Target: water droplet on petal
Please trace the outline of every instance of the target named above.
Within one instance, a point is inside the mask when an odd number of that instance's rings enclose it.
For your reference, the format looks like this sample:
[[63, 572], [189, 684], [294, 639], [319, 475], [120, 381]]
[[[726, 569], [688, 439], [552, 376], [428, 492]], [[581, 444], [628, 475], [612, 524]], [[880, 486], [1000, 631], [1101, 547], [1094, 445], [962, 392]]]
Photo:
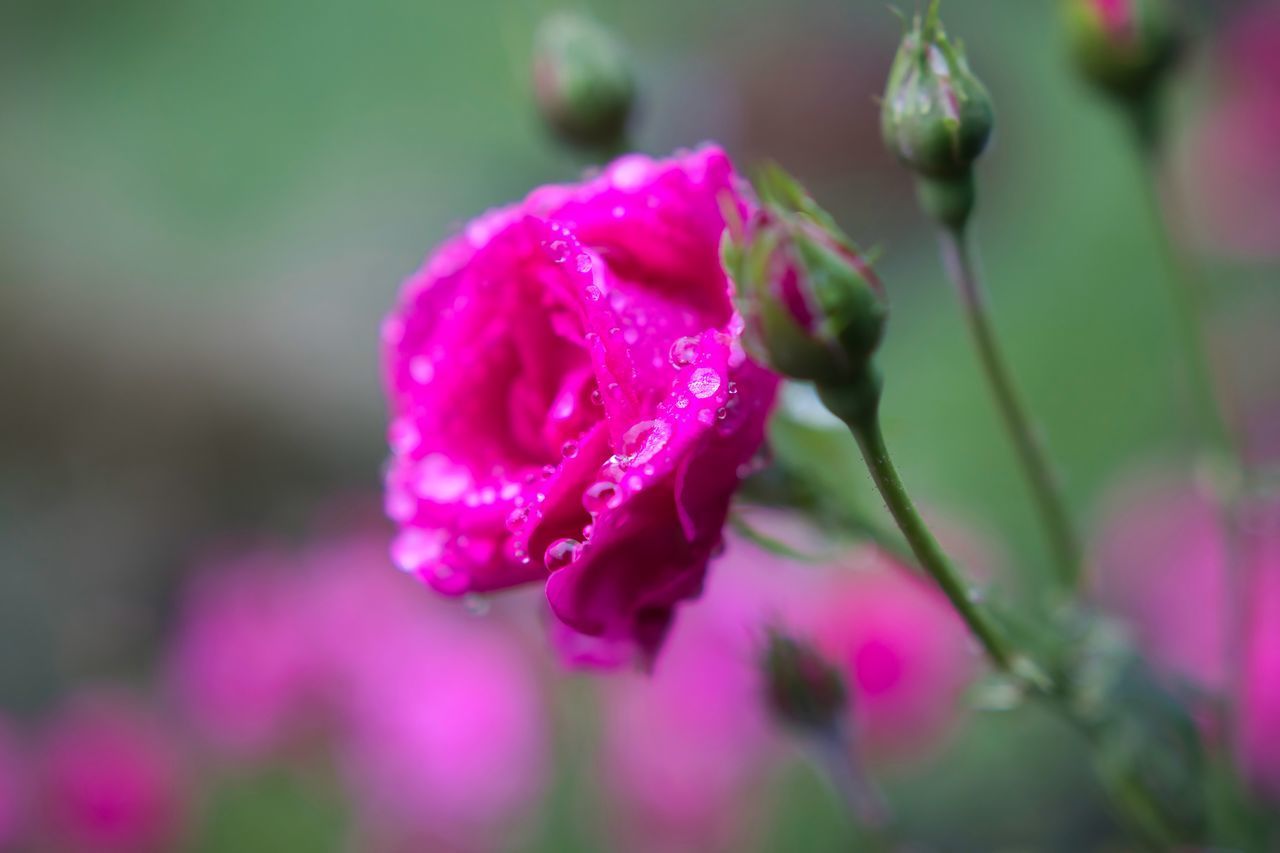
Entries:
[[506, 526], [509, 531], [513, 532], [517, 532], [523, 528], [527, 523], [530, 517], [529, 511], [527, 507], [518, 507], [509, 514], [506, 519]]
[[671, 365], [676, 368], [691, 364], [696, 360], [699, 342], [697, 337], [686, 336], [679, 338], [671, 345], [668, 355]]
[[575, 264], [576, 268], [579, 273], [588, 273], [592, 268], [592, 261], [589, 255], [585, 253], [581, 253], [576, 256]]
[[738, 387], [736, 382], [730, 381], [727, 385], [726, 391], [730, 395], [736, 395], [738, 392]]
[[590, 514], [594, 516], [607, 509], [615, 509], [621, 502], [621, 495], [616, 484], [608, 481], [599, 481], [594, 483], [585, 490], [582, 501], [584, 509]]
[[412, 378], [418, 383], [424, 385], [430, 384], [435, 375], [435, 366], [432, 360], [428, 357], [424, 355], [416, 355], [410, 361], [409, 368]]
[[394, 540], [391, 547], [391, 557], [394, 564], [402, 571], [413, 574], [440, 558], [447, 534], [443, 531], [410, 528], [402, 531]]
[[390, 425], [388, 432], [388, 439], [392, 451], [398, 455], [406, 455], [412, 453], [419, 445], [421, 441], [421, 433], [413, 418], [401, 417], [393, 420]]
[[570, 245], [565, 240], [555, 240], [546, 245], [547, 250], [553, 262], [558, 264], [563, 263], [568, 259]]
[[575, 458], [578, 454], [579, 450], [579, 446], [577, 442], [573, 440], [566, 440], [561, 447], [561, 452], [564, 458], [569, 459]]
[[591, 403], [597, 406], [603, 405], [603, 397], [598, 387], [592, 390], [590, 396]]
[[548, 571], [555, 571], [562, 568], [575, 560], [580, 553], [581, 543], [577, 540], [570, 538], [561, 538], [551, 543], [544, 553], [544, 563]]
[[670, 434], [670, 427], [666, 422], [658, 420], [647, 420], [635, 424], [622, 437], [622, 453], [632, 463], [643, 463], [653, 458], [666, 444]]
[[703, 367], [694, 371], [689, 380], [688, 385], [690, 392], [699, 399], [704, 399], [713, 395], [720, 389], [721, 379], [719, 375], [713, 368]]

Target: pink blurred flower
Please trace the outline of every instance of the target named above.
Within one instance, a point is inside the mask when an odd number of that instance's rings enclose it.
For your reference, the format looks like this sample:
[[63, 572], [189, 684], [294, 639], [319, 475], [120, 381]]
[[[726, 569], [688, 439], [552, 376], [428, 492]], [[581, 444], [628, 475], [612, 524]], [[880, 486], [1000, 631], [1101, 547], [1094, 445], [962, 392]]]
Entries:
[[15, 844], [21, 831], [25, 812], [25, 802], [22, 794], [26, 775], [24, 762], [22, 757], [16, 732], [7, 720], [0, 718], [0, 850], [8, 850]]
[[1256, 787], [1276, 803], [1280, 804], [1280, 660], [1280, 504], [1272, 504], [1258, 513], [1246, 542], [1249, 575], [1247, 579], [1248, 609], [1245, 615], [1243, 693], [1241, 698], [1240, 745], [1244, 767], [1255, 783]]
[[707, 148], [662, 162], [629, 154], [582, 184], [540, 187], [521, 203], [483, 215], [437, 251], [404, 287], [398, 306], [383, 325], [384, 371], [393, 413], [389, 433], [393, 456], [386, 479], [386, 509], [402, 529], [391, 550], [397, 564], [449, 595], [543, 581], [554, 613], [572, 630], [616, 647], [625, 642], [651, 657], [661, 644], [677, 604], [699, 594], [709, 554], [717, 546], [738, 472], [762, 441], [764, 417], [773, 397], [775, 378], [745, 359], [719, 253], [725, 203], [746, 211], [732, 166], [721, 150]]
[[169, 653], [171, 679], [181, 708], [200, 736], [219, 750], [237, 758], [257, 758], [286, 746], [315, 721], [317, 693], [324, 688], [323, 663], [314, 652], [300, 596], [301, 580], [289, 568], [289, 556], [264, 550], [229, 561], [213, 563], [197, 573], [185, 590], [176, 634]]
[[1182, 158], [1182, 168], [1192, 192], [1195, 231], [1211, 245], [1230, 254], [1246, 258], [1273, 259], [1280, 256], [1280, 162], [1275, 153], [1280, 147], [1280, 59], [1280, 4], [1268, 3], [1246, 8], [1226, 30], [1217, 51], [1221, 77], [1221, 91], [1196, 123]]
[[360, 814], [365, 849], [486, 850], [495, 845], [499, 830], [517, 818], [540, 793], [546, 771], [547, 725], [535, 667], [526, 659], [507, 619], [473, 617], [459, 603], [403, 594], [409, 579], [389, 571], [382, 537], [353, 535], [320, 541], [293, 552], [267, 551], [209, 567], [192, 579], [173, 657], [173, 670], [186, 709], [214, 744], [235, 748], [239, 758], [256, 758], [311, 734], [310, 746], [329, 750], [335, 756]]
[[407, 627], [354, 677], [345, 706], [344, 736], [340, 748], [340, 764], [362, 814], [364, 827], [379, 849], [416, 849], [483, 850], [498, 847], [504, 833], [535, 803], [545, 784], [548, 765], [549, 734], [542, 696], [525, 656], [491, 624], [438, 617]]
[[[620, 674], [602, 682], [605, 703], [603, 760], [620, 816], [639, 850], [741, 849], [745, 818], [753, 813], [750, 794], [776, 762], [775, 726], [767, 717], [758, 663], [766, 627], [778, 626], [794, 637], [811, 639], [845, 672], [851, 692], [857, 744], [880, 756], [922, 751], [954, 720], [960, 693], [975, 671], [965, 631], [939, 593], [871, 549], [859, 549], [826, 568], [797, 564], [732, 536], [727, 551], [710, 578], [700, 605], [682, 616], [651, 676]], [[820, 554], [826, 546], [814, 532], [785, 517], [765, 515], [757, 522], [802, 550]]]
[[42, 833], [57, 850], [138, 852], [172, 849], [182, 831], [187, 805], [181, 755], [162, 724], [148, 709], [122, 696], [88, 693], [77, 696], [46, 725], [34, 760], [38, 789], [36, 794]]
[[[1244, 613], [1232, 614], [1222, 529], [1215, 505], [1203, 492], [1180, 478], [1165, 474], [1145, 474], [1125, 483], [1112, 498], [1095, 554], [1095, 583], [1100, 599], [1131, 625], [1139, 645], [1164, 671], [1202, 691], [1221, 694], [1234, 690], [1233, 674], [1238, 677], [1238, 742], [1242, 763], [1260, 789], [1280, 801], [1280, 753], [1274, 733], [1280, 729], [1280, 539], [1280, 505], [1247, 507], [1239, 553]], [[1239, 672], [1232, 673], [1232, 655], [1241, 655]]]
[[683, 613], [652, 673], [619, 672], [601, 683], [604, 701], [602, 775], [610, 785], [621, 830], [617, 835], [632, 839], [631, 849], [644, 851], [729, 850], [738, 842], [744, 816], [751, 814], [750, 789], [759, 785], [774, 747], [772, 728], [764, 709], [763, 690], [756, 663], [766, 624], [784, 620], [783, 610], [794, 611], [797, 589], [786, 588], [782, 561], [735, 537], [729, 537], [728, 550], [711, 576], [698, 607]]
[[956, 718], [961, 694], [975, 673], [975, 656], [966, 630], [940, 591], [928, 581], [879, 553], [863, 552], [860, 566], [834, 575], [823, 595], [815, 630], [818, 645], [846, 673], [858, 742], [874, 755], [920, 752], [935, 742]]
[[1228, 600], [1223, 571], [1224, 545], [1213, 503], [1206, 493], [1169, 474], [1153, 473], [1135, 476], [1118, 487], [1105, 503], [1104, 523], [1096, 538], [1093, 559], [1093, 583], [1100, 600], [1129, 621], [1139, 646], [1165, 671], [1201, 690], [1219, 690], [1226, 686], [1226, 640], [1222, 617]]

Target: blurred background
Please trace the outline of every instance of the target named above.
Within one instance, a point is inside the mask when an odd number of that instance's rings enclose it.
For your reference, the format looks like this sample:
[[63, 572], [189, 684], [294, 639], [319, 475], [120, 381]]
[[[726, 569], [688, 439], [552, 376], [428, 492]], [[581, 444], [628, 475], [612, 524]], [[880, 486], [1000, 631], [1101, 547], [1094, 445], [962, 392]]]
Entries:
[[[404, 276], [470, 217], [547, 182], [573, 180], [585, 164], [547, 138], [532, 110], [527, 69], [532, 32], [553, 1], [302, 3], [8, 0], [0, 8], [0, 709], [23, 742], [90, 685], [152, 697], [183, 617], [180, 602], [195, 570], [264, 541], [288, 555], [349, 531], [380, 541], [380, 469], [387, 452], [376, 331]], [[715, 139], [744, 167], [768, 157], [794, 171], [864, 247], [876, 247], [895, 311], [884, 357], [886, 430], [905, 477], [926, 502], [999, 552], [999, 563], [1037, 570], [1045, 561], [1034, 520], [907, 175], [881, 147], [877, 101], [902, 25], [882, 3], [859, 0], [654, 0], [642, 4], [595, 0], [583, 6], [629, 45], [641, 81], [636, 146], [653, 155]], [[1124, 472], [1185, 455], [1191, 440], [1161, 259], [1138, 168], [1118, 117], [1072, 77], [1050, 2], [944, 3], [949, 30], [963, 39], [998, 108], [998, 136], [980, 168], [982, 202], [976, 229], [999, 333], [1063, 473], [1078, 522], [1093, 531]], [[1174, 92], [1172, 172], [1197, 252], [1214, 278], [1215, 358], [1260, 454], [1280, 452], [1280, 183], [1276, 5], [1225, 1], [1191, 8], [1201, 35]], [[1101, 846], [1114, 830], [1079, 747], [1028, 709], [997, 717], [976, 713], [928, 754], [887, 760], [878, 772], [918, 837], [941, 849]], [[261, 761], [238, 773], [190, 773], [180, 849], [350, 849], [360, 804], [329, 761]], [[544, 785], [499, 847], [519, 850], [682, 849], [677, 840], [625, 843], [593, 780], [600, 737], [595, 677], [567, 674], [537, 662], [556, 724]], [[852, 833], [838, 804], [800, 753], [786, 753], [766, 775], [746, 849], [848, 850]], [[874, 505], [851, 443], [825, 435], [829, 490]]]

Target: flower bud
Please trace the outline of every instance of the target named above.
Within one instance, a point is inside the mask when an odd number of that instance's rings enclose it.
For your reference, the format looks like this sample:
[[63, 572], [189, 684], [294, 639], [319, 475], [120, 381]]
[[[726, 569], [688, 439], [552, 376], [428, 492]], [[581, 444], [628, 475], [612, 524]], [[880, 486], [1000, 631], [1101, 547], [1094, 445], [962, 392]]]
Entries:
[[1087, 80], [1112, 96], [1127, 100], [1146, 98], [1178, 57], [1182, 40], [1177, 20], [1168, 0], [1064, 0], [1063, 9], [1068, 39], [1076, 63]]
[[736, 240], [730, 229], [723, 245], [725, 266], [735, 283], [739, 310], [745, 321], [744, 341], [754, 357], [786, 377], [829, 385], [845, 385], [862, 379], [882, 338], [888, 311], [882, 287], [862, 255], [796, 182], [775, 167], [762, 175], [758, 188], [762, 201]]
[[789, 726], [806, 730], [830, 729], [839, 725], [847, 706], [847, 691], [839, 671], [808, 644], [787, 635], [777, 628], [770, 628], [761, 661], [764, 677], [765, 699], [770, 712], [781, 722]]
[[569, 13], [558, 13], [546, 19], [536, 33], [533, 63], [534, 94], [541, 117], [563, 141], [583, 147], [616, 148], [621, 143], [635, 97], [635, 86], [630, 65], [620, 44], [603, 28], [591, 20]]
[[918, 15], [904, 36], [893, 63], [882, 104], [882, 133], [886, 146], [906, 165], [921, 176], [938, 179], [960, 178], [969, 174], [973, 163], [985, 148], [993, 128], [994, 118], [990, 97], [985, 87], [970, 71], [961, 44], [949, 41], [939, 21], [937, 5], [935, 1], [922, 19]]

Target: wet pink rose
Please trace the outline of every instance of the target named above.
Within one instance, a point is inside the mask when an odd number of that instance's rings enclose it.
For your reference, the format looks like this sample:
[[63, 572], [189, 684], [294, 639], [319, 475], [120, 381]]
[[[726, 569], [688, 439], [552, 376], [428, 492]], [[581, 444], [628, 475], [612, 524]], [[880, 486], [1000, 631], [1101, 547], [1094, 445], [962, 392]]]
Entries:
[[47, 724], [34, 760], [41, 831], [54, 849], [140, 853], [173, 849], [182, 831], [187, 801], [181, 755], [160, 721], [148, 709], [120, 696], [104, 694], [81, 694]]
[[315, 721], [317, 693], [323, 689], [323, 663], [314, 652], [300, 593], [302, 583], [286, 554], [264, 549], [245, 556], [213, 563], [197, 572], [185, 590], [176, 634], [169, 652], [169, 672], [178, 704], [198, 735], [222, 753], [238, 759], [257, 758], [286, 746]]
[[342, 735], [338, 745], [339, 763], [360, 812], [362, 826], [373, 849], [491, 850], [501, 848], [503, 838], [534, 807], [546, 783], [549, 767], [550, 731], [541, 691], [528, 660], [501, 626], [460, 614], [445, 614], [437, 610], [432, 617], [385, 634], [386, 644], [351, 675], [343, 707]]
[[976, 659], [969, 634], [940, 591], [928, 580], [874, 550], [864, 548], [834, 572], [824, 591], [813, 631], [819, 648], [844, 671], [848, 686], [856, 736], [869, 754], [900, 756], [923, 751], [935, 743], [958, 717], [961, 695], [974, 676]]
[[25, 801], [23, 795], [26, 774], [17, 734], [13, 727], [7, 720], [0, 718], [0, 850], [8, 850], [15, 844], [21, 831], [25, 810]]
[[731, 163], [719, 149], [708, 148], [661, 162], [630, 154], [581, 184], [543, 187], [518, 204], [483, 215], [437, 251], [405, 285], [397, 307], [383, 325], [385, 381], [391, 398], [391, 461], [386, 478], [386, 511], [402, 528], [391, 549], [397, 564], [450, 596], [543, 581], [554, 614], [574, 632], [652, 656], [662, 642], [677, 604], [698, 594], [742, 467], [762, 442], [764, 418], [773, 398], [775, 378], [744, 358], [719, 253], [725, 203], [746, 210]]

